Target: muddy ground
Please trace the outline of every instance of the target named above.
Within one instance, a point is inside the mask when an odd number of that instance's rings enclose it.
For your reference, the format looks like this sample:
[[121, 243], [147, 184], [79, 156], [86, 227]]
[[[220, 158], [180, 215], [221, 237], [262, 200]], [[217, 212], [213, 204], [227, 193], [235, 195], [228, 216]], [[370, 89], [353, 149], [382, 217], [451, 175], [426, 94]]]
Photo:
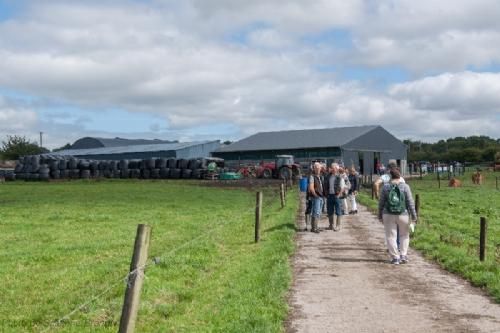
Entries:
[[[308, 232], [299, 232], [297, 238], [297, 251], [293, 260], [294, 272], [294, 281], [290, 296], [291, 311], [287, 324], [287, 332], [308, 332], [312, 333], [329, 332], [427, 332], [500, 332], [500, 305], [495, 303], [479, 289], [472, 287], [468, 282], [443, 270], [437, 265], [426, 260], [416, 251], [409, 250], [410, 264], [396, 266], [388, 263], [389, 258], [385, 248], [383, 227], [373, 215], [361, 206], [358, 215], [346, 217], [342, 230], [338, 232], [323, 231], [319, 234]], [[304, 226], [303, 214], [299, 214], [298, 224], [300, 228]], [[327, 227], [327, 218], [323, 217], [320, 226]]]

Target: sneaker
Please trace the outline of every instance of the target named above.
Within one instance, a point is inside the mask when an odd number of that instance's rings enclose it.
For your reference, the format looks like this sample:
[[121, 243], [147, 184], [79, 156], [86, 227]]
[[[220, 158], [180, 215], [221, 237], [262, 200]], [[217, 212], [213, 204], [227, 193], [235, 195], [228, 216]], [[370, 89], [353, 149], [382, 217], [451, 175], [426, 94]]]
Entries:
[[400, 263], [399, 259], [395, 258], [393, 259], [392, 259], [390, 263], [394, 265], [399, 265]]
[[401, 255], [400, 259], [400, 263], [403, 264], [407, 264], [409, 261], [407, 256], [405, 256]]

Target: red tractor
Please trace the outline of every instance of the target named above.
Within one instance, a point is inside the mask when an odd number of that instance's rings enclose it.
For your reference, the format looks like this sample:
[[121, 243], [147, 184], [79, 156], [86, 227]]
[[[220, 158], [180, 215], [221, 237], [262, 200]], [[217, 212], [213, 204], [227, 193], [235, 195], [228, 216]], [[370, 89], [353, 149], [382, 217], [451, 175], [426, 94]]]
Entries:
[[275, 161], [266, 163], [262, 162], [258, 167], [256, 171], [256, 176], [259, 178], [269, 179], [273, 178], [286, 179], [292, 179], [292, 177], [296, 179], [301, 179], [301, 168], [300, 164], [294, 163], [294, 157], [291, 155], [277, 155]]

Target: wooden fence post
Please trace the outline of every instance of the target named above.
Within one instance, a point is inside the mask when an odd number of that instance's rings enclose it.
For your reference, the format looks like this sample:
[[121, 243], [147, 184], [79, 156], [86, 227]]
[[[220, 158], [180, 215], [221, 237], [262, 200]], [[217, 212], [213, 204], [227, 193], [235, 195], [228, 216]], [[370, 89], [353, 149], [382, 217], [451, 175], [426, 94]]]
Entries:
[[494, 177], [496, 178], [496, 188], [498, 191], [498, 176]]
[[150, 237], [151, 231], [151, 227], [144, 224], [139, 224], [137, 230], [132, 259], [130, 267], [130, 272], [128, 276], [127, 283], [119, 329], [119, 333], [133, 333], [135, 329], [135, 326], [139, 305], [141, 289], [143, 284], [145, 267], [147, 260]]
[[419, 169], [421, 170], [419, 170], [420, 174], [420, 179], [421, 181], [423, 176], [422, 173], [422, 167], [421, 164]]
[[420, 201], [420, 197], [419, 194], [416, 194], [415, 201], [415, 208], [417, 215], [417, 219], [419, 216]]
[[371, 186], [371, 199], [374, 200], [375, 189], [374, 188], [373, 183]]
[[261, 221], [262, 209], [263, 193], [260, 191], [256, 193], [256, 201], [255, 222], [255, 243], [258, 243], [260, 239], [260, 223]]
[[438, 186], [438, 188], [441, 188], [440, 174], [438, 170], [437, 174]]
[[280, 186], [280, 194], [281, 204], [281, 208], [284, 208], [285, 206], [285, 193], [284, 186], [282, 183]]
[[487, 222], [485, 217], [481, 217], [480, 220], [480, 239], [479, 252], [480, 261], [484, 261], [485, 257], [486, 242], [486, 238]]

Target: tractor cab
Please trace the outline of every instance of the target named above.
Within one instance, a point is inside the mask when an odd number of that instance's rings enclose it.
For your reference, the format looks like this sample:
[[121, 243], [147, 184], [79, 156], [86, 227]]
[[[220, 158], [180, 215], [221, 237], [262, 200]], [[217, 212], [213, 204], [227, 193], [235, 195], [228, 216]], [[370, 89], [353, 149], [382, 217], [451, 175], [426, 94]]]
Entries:
[[290, 166], [294, 164], [294, 159], [293, 155], [277, 155], [276, 158], [276, 166], [278, 169], [282, 167], [283, 166]]

